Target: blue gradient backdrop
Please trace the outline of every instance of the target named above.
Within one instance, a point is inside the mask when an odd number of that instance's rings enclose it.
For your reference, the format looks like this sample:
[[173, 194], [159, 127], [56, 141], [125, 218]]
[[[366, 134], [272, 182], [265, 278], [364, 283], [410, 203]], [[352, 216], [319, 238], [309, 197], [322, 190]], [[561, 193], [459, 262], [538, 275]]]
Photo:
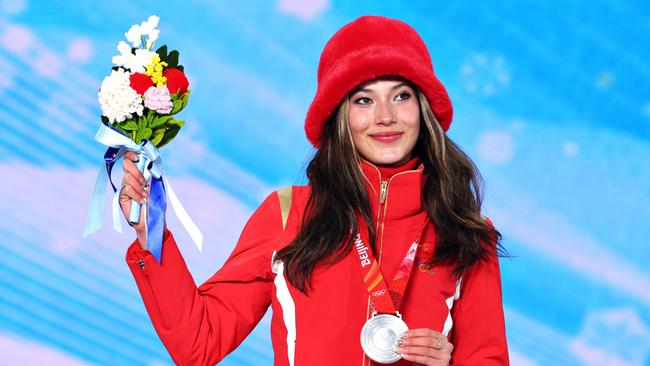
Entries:
[[[486, 180], [485, 212], [504, 234], [504, 245], [516, 257], [501, 261], [504, 303], [512, 365], [650, 365], [650, 64], [650, 4], [646, 1], [412, 1], [372, 2], [271, 0], [257, 2], [193, 1], [72, 1], [0, 0], [0, 315], [0, 365], [167, 365], [172, 363], [150, 323], [123, 257], [133, 233], [117, 234], [106, 227], [85, 240], [81, 238], [91, 190], [104, 149], [92, 139], [100, 121], [97, 91], [124, 32], [153, 13], [161, 16], [159, 41], [179, 50], [193, 90], [188, 108], [179, 115], [188, 122], [175, 141], [163, 150], [168, 173], [176, 191], [205, 234], [205, 250], [199, 254], [171, 212], [167, 215], [196, 281], [200, 283], [217, 270], [232, 249], [248, 216], [267, 194], [281, 186], [304, 183], [304, 166], [312, 151], [303, 134], [303, 119], [315, 90], [318, 58], [327, 39], [342, 25], [363, 14], [383, 14], [407, 21], [419, 31], [430, 48], [436, 72], [448, 89], [456, 112], [449, 135], [475, 160]], [[245, 342], [222, 363], [226, 365], [263, 365], [272, 363], [268, 314]]]

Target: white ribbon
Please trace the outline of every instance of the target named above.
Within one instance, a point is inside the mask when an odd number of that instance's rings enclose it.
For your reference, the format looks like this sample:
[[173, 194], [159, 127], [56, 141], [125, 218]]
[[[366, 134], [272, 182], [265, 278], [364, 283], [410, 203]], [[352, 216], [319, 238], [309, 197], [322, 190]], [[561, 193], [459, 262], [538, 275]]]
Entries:
[[[162, 178], [173, 210], [181, 223], [190, 236], [200, 252], [203, 246], [203, 235], [191, 218], [176, 195], [162, 168], [162, 160], [156, 148], [151, 142], [139, 145], [124, 135], [102, 124], [95, 137], [96, 140], [106, 146], [118, 149], [112, 160], [115, 164], [128, 151], [146, 154], [149, 159], [154, 162], [151, 172], [153, 177]], [[96, 179], [83, 236], [86, 237], [100, 228], [103, 220], [104, 202], [104, 194], [109, 176], [103, 163]], [[112, 216], [113, 226], [116, 231], [122, 233], [121, 214], [121, 208], [119, 202], [119, 195], [124, 186], [121, 186], [115, 193], [112, 200]]]

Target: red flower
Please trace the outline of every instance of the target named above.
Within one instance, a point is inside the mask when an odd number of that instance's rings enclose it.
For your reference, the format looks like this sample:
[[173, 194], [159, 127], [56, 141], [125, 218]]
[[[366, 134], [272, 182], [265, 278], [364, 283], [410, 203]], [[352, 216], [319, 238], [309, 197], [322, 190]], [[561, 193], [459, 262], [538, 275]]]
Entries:
[[188, 89], [189, 83], [183, 72], [178, 69], [174, 68], [168, 68], [162, 73], [167, 79], [167, 87], [170, 93], [180, 95], [185, 93]]
[[149, 87], [154, 86], [152, 79], [148, 76], [144, 74], [140, 73], [135, 73], [130, 76], [130, 84], [131, 88], [135, 90], [138, 94], [143, 95]]

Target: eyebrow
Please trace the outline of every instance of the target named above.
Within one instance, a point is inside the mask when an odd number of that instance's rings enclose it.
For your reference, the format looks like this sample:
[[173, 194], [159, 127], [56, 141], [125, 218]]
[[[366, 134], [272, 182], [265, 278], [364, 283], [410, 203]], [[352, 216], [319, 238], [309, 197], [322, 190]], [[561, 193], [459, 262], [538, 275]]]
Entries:
[[[350, 94], [354, 94], [358, 92], [373, 92], [373, 90], [372, 89], [364, 88], [358, 88], [360, 89], [356, 89]], [[403, 86], [408, 86], [410, 85], [405, 82], [400, 82], [400, 83], [396, 85], [391, 88], [393, 90], [397, 89]]]

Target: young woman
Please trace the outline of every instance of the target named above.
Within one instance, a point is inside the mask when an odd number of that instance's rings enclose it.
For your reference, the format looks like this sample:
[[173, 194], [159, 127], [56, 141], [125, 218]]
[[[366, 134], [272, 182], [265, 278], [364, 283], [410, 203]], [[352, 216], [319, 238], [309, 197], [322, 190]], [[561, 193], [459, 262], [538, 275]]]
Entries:
[[[380, 363], [439, 365], [508, 365], [498, 257], [500, 235], [481, 214], [480, 176], [470, 159], [444, 134], [451, 124], [452, 106], [445, 89], [434, 74], [428, 50], [416, 31], [402, 21], [376, 16], [364, 16], [343, 27], [327, 43], [319, 63], [317, 92], [307, 114], [305, 128], [308, 138], [317, 150], [307, 169], [309, 185], [289, 187], [270, 194], [249, 219], [234, 250], [222, 268], [197, 289], [170, 231], [165, 230], [161, 263], [148, 252], [143, 218], [135, 228], [138, 238], [128, 249], [126, 258], [155, 329], [175, 362], [180, 365], [214, 365], [240, 344], [271, 306], [273, 313], [271, 329], [275, 365], [370, 365]], [[143, 200], [147, 197], [146, 182], [133, 163], [136, 154], [128, 154], [123, 166], [125, 171], [121, 202], [127, 218], [131, 199]]]

